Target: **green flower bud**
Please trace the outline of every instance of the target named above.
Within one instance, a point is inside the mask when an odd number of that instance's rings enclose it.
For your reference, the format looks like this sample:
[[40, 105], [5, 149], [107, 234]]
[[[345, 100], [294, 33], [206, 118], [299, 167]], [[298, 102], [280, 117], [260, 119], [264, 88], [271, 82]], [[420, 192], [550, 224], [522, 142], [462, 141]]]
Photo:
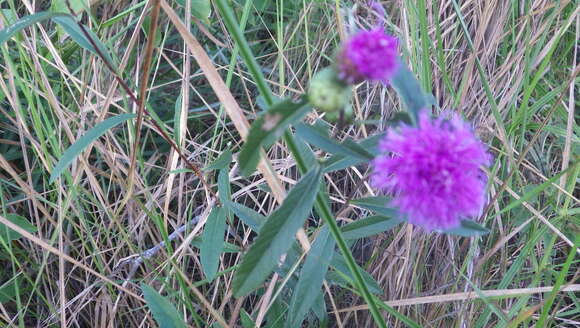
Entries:
[[335, 71], [331, 68], [327, 67], [316, 74], [311, 81], [308, 92], [308, 100], [312, 106], [328, 113], [333, 112], [337, 112], [349, 105], [352, 94], [351, 87], [339, 80]]

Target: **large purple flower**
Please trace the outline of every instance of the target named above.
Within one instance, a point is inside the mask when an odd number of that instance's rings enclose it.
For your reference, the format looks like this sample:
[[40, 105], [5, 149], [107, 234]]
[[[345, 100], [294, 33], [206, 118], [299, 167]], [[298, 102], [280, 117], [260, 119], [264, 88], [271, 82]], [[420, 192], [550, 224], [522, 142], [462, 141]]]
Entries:
[[376, 28], [369, 31], [361, 31], [355, 34], [346, 42], [338, 53], [337, 58], [337, 69], [339, 78], [349, 84], [359, 83], [366, 80], [373, 81], [378, 81], [386, 83], [392, 77], [399, 65], [397, 57], [398, 38], [385, 33], [382, 28]]
[[421, 112], [417, 127], [403, 125], [396, 131], [390, 130], [378, 147], [383, 154], [374, 160], [373, 185], [394, 195], [391, 205], [398, 207], [401, 213], [406, 215], [410, 223], [418, 225], [428, 230], [444, 230], [457, 227], [462, 219], [477, 216], [484, 205], [486, 197], [486, 178], [480, 167], [490, 165], [491, 159], [486, 146], [476, 138], [470, 126], [460, 118], [456, 116], [448, 120], [442, 118], [431, 119], [426, 112]]

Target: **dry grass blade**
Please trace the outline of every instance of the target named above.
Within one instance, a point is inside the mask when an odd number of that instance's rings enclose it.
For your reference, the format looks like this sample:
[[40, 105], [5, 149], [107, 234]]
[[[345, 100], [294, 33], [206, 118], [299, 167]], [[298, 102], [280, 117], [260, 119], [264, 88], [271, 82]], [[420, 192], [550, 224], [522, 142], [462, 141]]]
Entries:
[[[552, 291], [554, 287], [546, 287], [529, 288], [481, 291], [478, 293], [474, 291], [472, 292], [457, 293], [433, 296], [412, 298], [400, 300], [386, 301], [385, 304], [392, 307], [410, 306], [415, 305], [447, 302], [473, 300], [481, 299], [481, 297], [498, 298], [511, 298], [523, 295], [547, 293]], [[562, 287], [558, 292], [580, 292], [580, 284], [575, 284]], [[338, 313], [356, 311], [367, 310], [369, 306], [363, 305], [340, 309]]]

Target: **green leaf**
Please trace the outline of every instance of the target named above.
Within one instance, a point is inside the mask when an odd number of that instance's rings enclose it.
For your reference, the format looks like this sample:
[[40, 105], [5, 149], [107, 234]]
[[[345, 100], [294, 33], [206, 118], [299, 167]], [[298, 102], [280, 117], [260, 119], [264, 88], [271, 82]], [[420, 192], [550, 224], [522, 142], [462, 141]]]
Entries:
[[311, 210], [320, 185], [321, 175], [321, 170], [319, 166], [315, 166], [311, 171], [304, 176], [288, 194], [282, 205], [271, 214], [266, 222], [262, 227], [257, 238], [243, 259], [233, 281], [234, 296], [238, 297], [246, 295], [254, 289], [261, 285], [276, 266], [282, 255], [288, 251], [294, 241], [294, 235], [303, 224]]
[[[69, 9], [66, 3], [67, 0], [52, 0], [51, 5], [51, 11], [56, 12], [69, 12]], [[75, 13], [79, 13], [84, 10], [88, 8], [87, 3], [85, 0], [69, 0], [72, 9]]]
[[17, 290], [20, 289], [19, 283], [21, 279], [20, 280], [20, 276], [15, 276], [0, 286], [0, 304], [5, 303], [11, 301], [15, 298]]
[[319, 326], [317, 327], [324, 328], [328, 327], [328, 318], [325, 299], [324, 296], [324, 292], [320, 291], [312, 307], [312, 311], [319, 321]]
[[423, 90], [420, 83], [412, 72], [407, 67], [400, 59], [400, 66], [395, 75], [391, 80], [391, 84], [396, 91], [409, 112], [416, 122], [417, 120], [419, 110], [430, 107], [430, 99]]
[[245, 309], [241, 308], [240, 311], [240, 317], [241, 323], [243, 328], [255, 328], [256, 326], [255, 322], [254, 321], [251, 316], [247, 313]]
[[[234, 244], [228, 243], [230, 242], [224, 242], [223, 253], [237, 253], [241, 252], [241, 248]], [[201, 247], [203, 243], [203, 238], [198, 236], [193, 239], [191, 243], [192, 246], [201, 249]]]
[[227, 149], [229, 150], [223, 151], [217, 159], [206, 167], [204, 169], [205, 171], [216, 170], [220, 170], [226, 168], [232, 161], [232, 154], [231, 150]]
[[175, 307], [164, 297], [151, 287], [145, 284], [141, 284], [141, 287], [143, 294], [145, 300], [152, 313], [153, 317], [158, 323], [160, 328], [183, 328], [187, 327], [181, 316]]
[[202, 268], [207, 280], [212, 281], [215, 277], [219, 267], [220, 260], [220, 256], [224, 248], [224, 234], [226, 230], [226, 209], [222, 206], [215, 206], [212, 210], [206, 221], [202, 237], [202, 243], [200, 249], [200, 260]]
[[413, 122], [411, 117], [408, 112], [396, 112], [391, 119], [387, 120], [387, 125], [395, 127], [400, 125], [402, 124], [411, 125]]
[[[350, 157], [338, 154], [329, 158], [325, 163], [324, 173], [340, 170], [363, 163], [369, 163], [368, 159], [362, 159]], [[378, 144], [380, 140], [384, 137], [384, 133], [380, 133], [382, 134], [375, 135], [358, 142], [358, 145], [364, 149], [369, 152], [375, 157], [379, 154], [378, 148]]]
[[15, 34], [23, 29], [32, 25], [39, 22], [56, 17], [61, 17], [68, 16], [68, 14], [47, 12], [40, 12], [38, 13], [22, 17], [15, 23], [0, 31], [0, 45], [7, 41], [9, 39]]
[[343, 143], [341, 143], [329, 137], [327, 132], [322, 126], [318, 125], [312, 126], [301, 123], [295, 126], [297, 135], [301, 138], [309, 143], [330, 153], [343, 155], [343, 156], [355, 158], [360, 160], [367, 161], [374, 158], [374, 155], [350, 139], [346, 139]]
[[245, 224], [249, 226], [254, 232], [259, 232], [261, 227], [266, 220], [266, 217], [251, 209], [243, 205], [229, 201], [224, 203], [224, 205], [231, 209], [234, 214]]
[[462, 220], [460, 227], [443, 231], [443, 233], [457, 235], [467, 237], [489, 234], [490, 230], [482, 226], [471, 220]]
[[[330, 265], [335, 271], [328, 272], [327, 276], [327, 280], [340, 285], [346, 288], [355, 286], [354, 283], [355, 279], [350, 271], [346, 262], [344, 258], [341, 254], [335, 252]], [[383, 292], [379, 285], [371, 275], [359, 266], [358, 268], [359, 272], [361, 272], [363, 279], [371, 292], [375, 294], [383, 294]]]
[[53, 169], [50, 178], [49, 183], [54, 182], [81, 152], [94, 141], [115, 126], [128, 120], [135, 117], [135, 114], [122, 114], [105, 120], [99, 123], [89, 130], [67, 149]]
[[390, 200], [390, 198], [383, 196], [375, 196], [371, 197], [368, 197], [349, 201], [351, 204], [370, 210], [380, 215], [388, 217], [396, 218], [400, 217], [399, 212], [395, 209], [386, 207]]
[[[27, 219], [21, 216], [14, 214], [6, 214], [5, 218], [11, 222], [17, 225], [27, 231], [33, 233], [37, 231], [36, 226], [32, 225]], [[22, 236], [19, 233], [11, 229], [0, 223], [0, 238], [6, 242], [18, 239]]]
[[196, 172], [192, 170], [187, 168], [179, 168], [181, 169], [177, 169], [169, 171], [168, 174], [172, 174], [189, 173], [194, 173]]
[[[210, 23], [209, 18], [211, 14], [211, 9], [212, 9], [210, 0], [190, 0], [191, 4], [191, 14], [205, 23], [208, 24]], [[186, 8], [186, 0], [177, 0], [177, 3]]]
[[292, 100], [288, 99], [274, 105], [267, 111], [261, 114], [253, 123], [250, 129], [249, 134], [243, 146], [238, 158], [241, 174], [247, 177], [254, 171], [259, 161], [261, 148], [264, 146], [267, 147], [276, 142], [282, 135], [288, 126], [299, 120], [309, 112], [311, 108], [304, 100], [296, 104]]
[[398, 218], [382, 216], [371, 216], [363, 219], [357, 220], [353, 222], [342, 227], [341, 230], [342, 230], [344, 239], [356, 239], [365, 238], [377, 234], [384, 232], [393, 228], [404, 221]]
[[[180, 91], [180, 92], [176, 100], [176, 102], [174, 108], [174, 120], [173, 124], [174, 130], [174, 135], [173, 133], [175, 144], [179, 147], [181, 147], [181, 127], [182, 115], [181, 115], [183, 108], [182, 109], [183, 99], [183, 91]], [[187, 120], [187, 116], [185, 119]]]
[[[53, 21], [59, 24], [68, 35], [80, 46], [98, 56], [98, 52], [93, 45], [85, 35], [74, 18], [68, 14], [63, 16], [58, 16], [53, 18]], [[84, 26], [84, 28], [87, 32], [92, 40], [95, 44], [100, 52], [105, 58], [104, 58], [109, 64], [113, 63], [112, 59], [107, 48], [100, 40], [88, 27]]]
[[[224, 204], [231, 201], [231, 189], [229, 177], [229, 169], [220, 169], [218, 177], [218, 183], [219, 199], [222, 204]], [[228, 207], [224, 207], [226, 212], [226, 216], [229, 220], [231, 217], [231, 211]]]
[[307, 313], [313, 306], [319, 294], [332, 257], [334, 253], [335, 241], [330, 234], [328, 227], [325, 225], [321, 230], [312, 246], [312, 247], [306, 258], [305, 262], [301, 271], [298, 283], [292, 294], [286, 327], [301, 327], [302, 322]]

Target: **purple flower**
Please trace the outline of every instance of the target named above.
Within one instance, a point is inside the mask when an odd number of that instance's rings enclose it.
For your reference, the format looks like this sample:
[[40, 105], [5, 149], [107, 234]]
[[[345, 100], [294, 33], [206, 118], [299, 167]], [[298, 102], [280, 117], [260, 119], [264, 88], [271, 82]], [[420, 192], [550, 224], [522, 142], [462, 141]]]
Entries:
[[376, 28], [370, 31], [361, 31], [352, 36], [344, 45], [337, 55], [337, 68], [339, 78], [350, 84], [359, 83], [365, 80], [376, 81], [387, 83], [396, 71], [399, 65], [397, 55], [398, 39], [386, 33], [380, 28]]
[[457, 227], [462, 219], [477, 216], [484, 205], [486, 197], [486, 178], [480, 167], [491, 165], [491, 158], [485, 145], [477, 139], [469, 125], [457, 116], [447, 120], [440, 118], [432, 120], [424, 110], [419, 116], [418, 127], [404, 125], [397, 131], [389, 131], [378, 147], [383, 154], [374, 160], [374, 172], [372, 178], [373, 185], [394, 195], [391, 205], [398, 207], [401, 213], [406, 215], [410, 223], [418, 225], [428, 230], [444, 230]]

